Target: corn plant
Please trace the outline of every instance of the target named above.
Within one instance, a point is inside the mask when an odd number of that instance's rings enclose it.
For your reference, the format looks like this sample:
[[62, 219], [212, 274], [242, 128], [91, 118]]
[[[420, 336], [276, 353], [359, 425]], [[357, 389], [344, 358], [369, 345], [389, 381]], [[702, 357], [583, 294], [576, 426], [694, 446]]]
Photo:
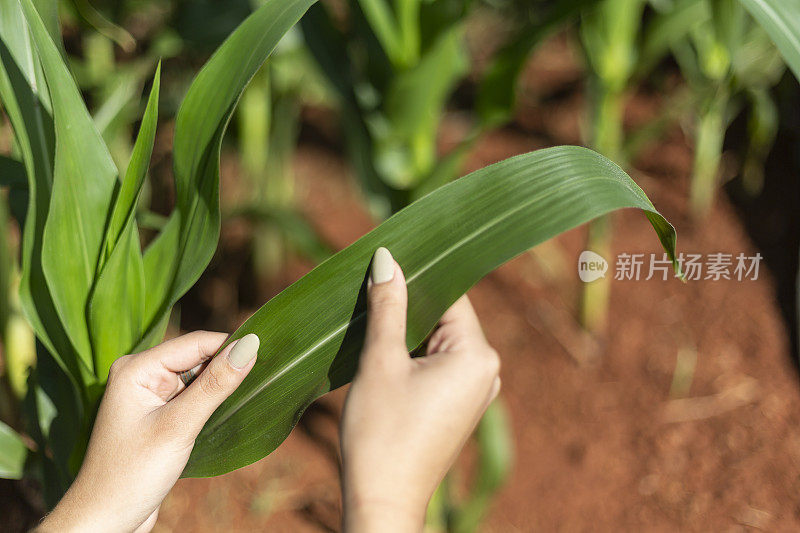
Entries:
[[282, 40], [269, 60], [255, 76], [243, 94], [237, 110], [238, 142], [247, 197], [226, 215], [245, 217], [251, 221], [253, 228], [253, 263], [255, 272], [262, 278], [269, 279], [275, 276], [284, 264], [289, 251], [293, 249], [318, 263], [330, 255], [330, 251], [299, 212], [291, 166], [299, 129], [301, 105], [306, 102], [319, 103], [325, 101], [326, 93], [310, 56], [297, 29], [293, 29]]
[[769, 93], [770, 88], [778, 82], [784, 71], [784, 64], [766, 32], [753, 20], [736, 0], [711, 0], [695, 3], [700, 9], [696, 10], [696, 17], [687, 28], [686, 38], [676, 40], [672, 45], [673, 53], [695, 97], [696, 118], [693, 129], [695, 152], [690, 193], [690, 207], [694, 216], [698, 218], [704, 217], [709, 209], [720, 177], [721, 158], [725, 133], [731, 121], [745, 104], [749, 107], [749, 129], [750, 143], [743, 166], [744, 186], [754, 194], [760, 191], [763, 178], [763, 162], [773, 142], [778, 122], [777, 111]]
[[[156, 72], [139, 132], [126, 171], [117, 170], [55, 43], [32, 0], [0, 0], [0, 97], [13, 128], [18, 153], [28, 179], [29, 200], [24, 225], [20, 298], [41, 347], [25, 404], [26, 425], [14, 428], [30, 437], [26, 441], [6, 425], [0, 426], [0, 474], [15, 478], [27, 472], [42, 479], [51, 506], [68, 485], [79, 467], [110, 364], [120, 356], [159, 343], [172, 306], [198, 277], [211, 258], [219, 236], [219, 152], [224, 133], [241, 92], [281, 38], [312, 4], [313, 0], [270, 0], [240, 24], [195, 77], [178, 111], [173, 140], [175, 208], [160, 233], [143, 250], [134, 216], [157, 128], [160, 68]], [[249, 464], [270, 453], [285, 439], [305, 409], [317, 397], [352, 380], [363, 339], [365, 312], [365, 282], [373, 250], [379, 246], [388, 246], [405, 270], [409, 293], [407, 345], [411, 349], [422, 343], [446, 308], [489, 271], [527, 249], [566, 230], [620, 208], [634, 207], [643, 211], [668, 254], [675, 260], [675, 232], [633, 181], [619, 167], [597, 153], [578, 147], [556, 147], [515, 157], [470, 174], [419, 199], [269, 301], [228, 338], [226, 344], [252, 332], [262, 338], [257, 364], [237, 391], [214, 413], [199, 437], [183, 476], [214, 476]]]
[[467, 73], [469, 64], [463, 37], [465, 15], [472, 0], [445, 0], [434, 2], [409, 1], [393, 7], [385, 0], [347, 0], [348, 27], [342, 29], [326, 4], [317, 4], [302, 22], [306, 42], [338, 96], [344, 133], [353, 166], [373, 212], [380, 218], [384, 218], [427, 192], [452, 179], [474, 135], [467, 134], [459, 147], [440, 160], [437, 151], [437, 131], [449, 97], [456, 85]]
[[[800, 81], [800, 0], [740, 0], [742, 4], [759, 24], [764, 28], [781, 54], [783, 59], [798, 81]], [[797, 294], [797, 308], [800, 312], [800, 269], [797, 274], [796, 290]]]
[[[603, 0], [583, 14], [580, 31], [592, 77], [590, 81], [591, 123], [590, 145], [601, 153], [618, 163], [622, 164], [624, 137], [623, 123], [626, 94], [636, 65], [640, 24], [646, 0]], [[610, 294], [610, 277], [604, 277], [584, 286], [581, 307], [581, 322], [585, 328], [594, 333], [602, 333], [606, 324]], [[610, 253], [611, 234], [610, 219], [603, 218], [591, 223], [586, 247], [606, 257]]]
[[137, 96], [150, 76], [159, 60], [174, 56], [179, 51], [180, 43], [169, 35], [160, 35], [142, 56], [126, 62], [119, 62], [115, 57], [114, 42], [104, 35], [95, 31], [87, 31], [82, 34], [83, 57], [71, 57], [71, 69], [81, 90], [90, 95], [94, 103], [92, 117], [117, 167], [124, 168], [130, 158], [133, 147], [130, 141], [133, 137], [134, 125], [138, 117], [139, 109]]

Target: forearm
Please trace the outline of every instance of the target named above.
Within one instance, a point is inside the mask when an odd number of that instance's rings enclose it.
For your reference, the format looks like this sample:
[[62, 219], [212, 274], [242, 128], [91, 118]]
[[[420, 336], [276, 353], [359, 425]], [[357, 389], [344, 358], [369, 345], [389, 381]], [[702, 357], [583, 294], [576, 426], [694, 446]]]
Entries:
[[393, 502], [374, 499], [362, 499], [352, 496], [345, 496], [343, 515], [343, 528], [346, 533], [371, 533], [375, 532], [388, 533], [418, 533], [422, 531], [424, 524], [425, 507], [407, 505], [407, 502]]

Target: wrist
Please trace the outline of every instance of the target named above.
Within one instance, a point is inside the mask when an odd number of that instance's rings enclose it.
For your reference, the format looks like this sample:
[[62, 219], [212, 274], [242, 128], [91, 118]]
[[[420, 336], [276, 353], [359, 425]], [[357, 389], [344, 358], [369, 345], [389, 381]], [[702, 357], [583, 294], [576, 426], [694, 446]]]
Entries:
[[375, 497], [346, 496], [344, 501], [343, 528], [346, 533], [370, 533], [379, 531], [389, 533], [417, 533], [423, 530], [426, 505], [414, 505], [404, 501]]
[[45, 516], [34, 532], [41, 533], [57, 532], [61, 533], [113, 531], [118, 529], [115, 524], [108, 523], [108, 517], [98, 510], [94, 510], [88, 505], [82, 505], [83, 498], [77, 497], [72, 487], [51, 512]]
[[39, 533], [62, 532], [67, 533], [92, 530], [88, 522], [84, 520], [82, 513], [72, 512], [68, 509], [59, 509], [58, 507], [43, 518], [39, 525], [34, 529], [34, 533]]

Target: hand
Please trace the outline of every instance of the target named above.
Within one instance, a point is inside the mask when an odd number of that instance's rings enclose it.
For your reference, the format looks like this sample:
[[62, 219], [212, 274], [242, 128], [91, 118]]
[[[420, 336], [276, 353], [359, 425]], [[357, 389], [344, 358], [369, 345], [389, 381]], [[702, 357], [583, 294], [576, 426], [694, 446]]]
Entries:
[[[218, 356], [209, 361], [226, 338], [227, 334], [198, 331], [169, 341], [142, 353], [119, 358], [111, 367], [107, 387], [99, 409], [84, 461], [74, 482], [52, 513], [45, 518], [37, 531], [84, 532], [149, 531], [155, 523], [160, 505], [184, 469], [198, 433], [212, 413], [238, 386], [253, 367], [259, 343], [257, 335], [248, 335], [229, 346]], [[191, 369], [200, 374], [186, 387], [178, 374]]]
[[342, 426], [344, 525], [346, 531], [421, 531], [428, 501], [500, 387], [498, 354], [488, 345], [469, 300], [464, 295], [445, 313], [429, 341], [426, 357], [410, 358], [406, 343], [407, 290], [402, 271], [386, 249], [376, 251], [368, 285], [368, 311], [366, 336], [358, 370], [345, 403]]

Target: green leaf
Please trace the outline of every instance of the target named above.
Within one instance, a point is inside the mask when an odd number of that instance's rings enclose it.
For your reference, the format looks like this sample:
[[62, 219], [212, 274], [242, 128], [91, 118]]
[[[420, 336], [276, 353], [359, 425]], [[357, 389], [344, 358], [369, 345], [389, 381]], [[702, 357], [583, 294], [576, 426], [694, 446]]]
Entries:
[[597, 0], [571, 0], [557, 2], [539, 24], [521, 24], [507, 43], [493, 58], [479, 86], [476, 103], [476, 109], [484, 127], [493, 127], [509, 120], [515, 108], [517, 81], [528, 59], [537, 46], [549, 35], [578, 15], [581, 11]]
[[122, 354], [131, 353], [144, 334], [145, 321], [145, 286], [144, 267], [135, 217], [139, 195], [147, 173], [154, 143], [157, 124], [160, 81], [160, 63], [156, 71], [153, 85], [139, 133], [124, 180], [114, 205], [105, 238], [105, 248], [101, 258], [101, 271], [91, 296], [89, 306], [89, 322], [96, 372], [100, 380], [104, 381], [114, 360]]
[[647, 76], [664, 56], [668, 54], [672, 46], [677, 42], [685, 39], [692, 29], [702, 25], [708, 21], [711, 15], [708, 3], [702, 0], [680, 0], [671, 5], [669, 9], [654, 16], [645, 28], [636, 69], [636, 78], [642, 78]]
[[781, 53], [784, 59], [794, 73], [796, 78], [800, 79], [800, 0], [739, 0], [741, 3], [769, 34]]
[[285, 33], [295, 24], [315, 0], [269, 0], [242, 23], [220, 47], [197, 75], [180, 107], [176, 121], [173, 151], [177, 203], [169, 222], [144, 254], [145, 279], [147, 286], [145, 308], [148, 336], [154, 338], [153, 332], [165, 323], [165, 317], [178, 298], [194, 284], [212, 257], [219, 237], [220, 221], [218, 192], [219, 186], [219, 154], [223, 136], [237, 101], [248, 82], [258, 70]]
[[156, 68], [153, 84], [139, 132], [121, 188], [116, 198], [106, 234], [105, 241], [104, 260], [109, 257], [125, 229], [133, 223], [139, 196], [147, 174], [154, 144], [158, 118], [158, 106], [160, 90], [160, 79], [161, 67], [160, 62]]
[[674, 263], [676, 234], [673, 228], [655, 209], [641, 189], [616, 165], [593, 151], [578, 147], [555, 147], [515, 157], [470, 174], [443, 187], [407, 207], [349, 247], [332, 257], [263, 306], [230, 337], [228, 343], [252, 332], [260, 336], [261, 346], [255, 367], [237, 390], [213, 415], [199, 435], [184, 476], [208, 476], [221, 474], [254, 462], [271, 452], [285, 439], [307, 406], [317, 397], [348, 382], [355, 371], [364, 333], [365, 303], [363, 288], [373, 252], [380, 246], [388, 247], [404, 270], [409, 292], [407, 347], [416, 347], [435, 325], [442, 313], [477, 281], [505, 261], [558, 234], [614, 210], [627, 207], [642, 208]]
[[22, 477], [28, 450], [19, 435], [8, 426], [0, 421], [0, 478], [9, 479], [19, 479]]
[[32, 369], [28, 379], [27, 394], [23, 404], [23, 411], [28, 424], [26, 428], [29, 435], [43, 453], [37, 454], [37, 459], [42, 459], [44, 496], [48, 507], [52, 508], [68, 488], [77, 471], [70, 468], [70, 460], [76, 448], [81, 448], [79, 442], [83, 439], [88, 439], [88, 433], [82, 435], [83, 431], [88, 431], [81, 402], [68, 377], [50, 354], [43, 350], [38, 350], [36, 366]]
[[386, 54], [394, 64], [400, 66], [407, 65], [407, 60], [403, 48], [403, 44], [400, 33], [400, 29], [391, 7], [387, 4], [387, 0], [358, 0], [361, 9], [371, 28]]
[[380, 149], [389, 149], [390, 153], [402, 153], [401, 165], [382, 165], [379, 150], [378, 165], [385, 179], [389, 181], [391, 186], [401, 189], [413, 187], [436, 164], [436, 137], [441, 116], [450, 94], [461, 77], [468, 71], [469, 63], [463, 40], [463, 29], [459, 24], [441, 35], [416, 66], [395, 76], [386, 96], [386, 114], [390, 122], [388, 146], [381, 145]]
[[105, 145], [59, 52], [30, 0], [20, 0], [50, 89], [56, 138], [52, 195], [43, 234], [42, 251], [42, 266], [57, 312], [82, 363], [90, 370], [94, 367], [86, 313], [89, 295], [93, 285], [104, 240], [105, 227], [117, 183], [117, 171]]
[[[82, 373], [88, 372], [87, 368], [80, 364], [59, 318], [42, 269], [42, 243], [52, 187], [55, 137], [49, 92], [20, 2], [16, 0], [0, 0], [0, 98], [9, 117], [28, 177], [28, 198], [21, 254], [20, 298], [24, 312], [40, 340], [77, 386]], [[19, 214], [19, 206], [14, 205], [14, 211]], [[25, 198], [15, 197], [15, 203]]]
[[99, 380], [104, 381], [114, 360], [122, 355], [132, 352], [144, 333], [144, 317], [145, 281], [142, 255], [140, 250], [139, 233], [135, 225], [132, 221], [127, 226], [98, 279], [90, 300], [89, 311], [89, 320], [95, 360], [95, 370]]

